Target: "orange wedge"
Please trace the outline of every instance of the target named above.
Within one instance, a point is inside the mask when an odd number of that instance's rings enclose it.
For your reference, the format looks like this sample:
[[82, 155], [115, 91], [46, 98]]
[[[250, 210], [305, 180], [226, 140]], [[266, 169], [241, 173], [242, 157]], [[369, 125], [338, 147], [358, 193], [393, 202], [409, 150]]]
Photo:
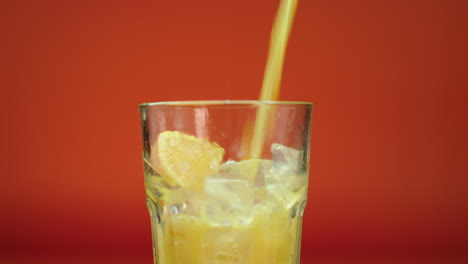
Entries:
[[156, 169], [165, 180], [172, 186], [178, 186], [193, 190], [202, 190], [206, 177], [218, 171], [219, 167], [224, 155], [224, 149], [217, 144], [206, 139], [200, 138], [177, 131], [166, 131], [159, 134], [157, 141], [152, 150], [152, 161]]

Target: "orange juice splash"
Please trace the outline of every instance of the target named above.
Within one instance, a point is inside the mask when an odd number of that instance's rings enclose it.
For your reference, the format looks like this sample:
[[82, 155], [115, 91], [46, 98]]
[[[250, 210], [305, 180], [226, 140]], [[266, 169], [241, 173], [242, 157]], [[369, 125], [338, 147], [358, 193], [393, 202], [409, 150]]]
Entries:
[[[285, 53], [296, 10], [298, 0], [281, 0], [277, 15], [273, 25], [270, 40], [269, 52], [265, 70], [263, 82], [259, 100], [264, 101], [278, 100], [281, 81]], [[247, 158], [254, 159], [261, 157], [264, 144], [266, 132], [268, 128], [269, 111], [268, 106], [260, 105], [257, 111], [255, 124], [250, 143], [250, 152]]]

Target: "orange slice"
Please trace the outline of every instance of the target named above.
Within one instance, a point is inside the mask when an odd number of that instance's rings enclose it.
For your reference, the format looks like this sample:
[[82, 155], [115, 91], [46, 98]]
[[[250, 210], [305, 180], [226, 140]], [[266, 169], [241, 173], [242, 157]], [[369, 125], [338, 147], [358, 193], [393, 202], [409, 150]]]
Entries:
[[170, 185], [175, 186], [179, 185], [184, 188], [195, 190], [202, 190], [206, 177], [218, 171], [219, 167], [224, 155], [224, 149], [217, 144], [206, 139], [200, 138], [177, 131], [166, 131], [159, 134], [157, 141], [152, 150], [152, 161], [155, 167], [160, 174]]

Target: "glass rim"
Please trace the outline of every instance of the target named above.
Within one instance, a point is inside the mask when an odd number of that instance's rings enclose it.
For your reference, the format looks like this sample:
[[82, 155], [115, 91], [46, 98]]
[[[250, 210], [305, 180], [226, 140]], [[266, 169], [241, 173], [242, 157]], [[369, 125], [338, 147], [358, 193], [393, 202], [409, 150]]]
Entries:
[[160, 106], [192, 106], [215, 105], [220, 105], [218, 106], [225, 105], [298, 105], [311, 106], [314, 104], [310, 102], [300, 101], [282, 101], [260, 100], [188, 100], [186, 101], [171, 101], [151, 102], [147, 102], [139, 104], [139, 107]]

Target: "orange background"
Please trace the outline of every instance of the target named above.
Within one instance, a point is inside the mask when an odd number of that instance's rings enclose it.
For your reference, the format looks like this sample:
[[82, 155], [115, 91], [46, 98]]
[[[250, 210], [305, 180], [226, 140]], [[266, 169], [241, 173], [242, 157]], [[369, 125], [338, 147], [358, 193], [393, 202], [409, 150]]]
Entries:
[[[144, 196], [138, 104], [147, 101], [210, 99], [257, 99], [261, 84], [271, 26], [279, 1], [255, 0], [229, 0], [45, 1], [19, 0], [2, 3], [1, 16], [3, 31], [1, 44], [2, 62], [1, 105], [0, 256], [107, 256], [151, 259], [150, 223]], [[462, 0], [301, 0], [285, 62], [281, 100], [314, 101], [314, 108], [309, 200], [304, 221], [303, 258], [318, 258], [330, 256], [391, 256], [462, 257], [468, 253], [468, 145], [467, 2]]]

